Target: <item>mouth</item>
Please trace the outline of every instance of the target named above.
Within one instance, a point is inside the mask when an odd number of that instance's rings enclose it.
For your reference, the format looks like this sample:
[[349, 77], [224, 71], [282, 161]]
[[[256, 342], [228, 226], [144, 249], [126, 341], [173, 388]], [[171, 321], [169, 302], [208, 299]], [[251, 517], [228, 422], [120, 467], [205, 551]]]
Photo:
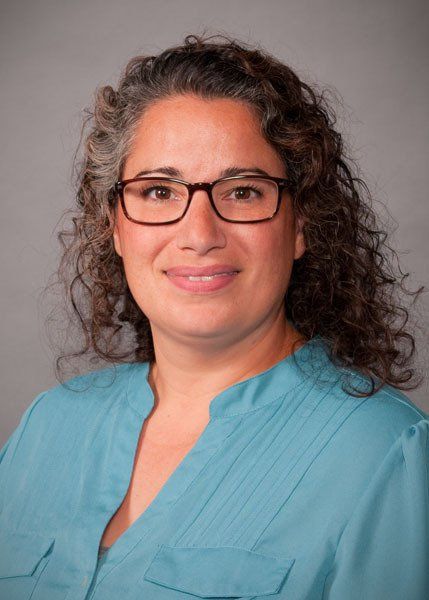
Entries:
[[213, 277], [236, 274], [240, 271], [235, 265], [229, 264], [213, 264], [211, 265], [201, 266], [181, 265], [175, 266], [163, 271], [169, 277], [181, 277], [190, 278], [195, 281], [206, 280], [203, 278], [215, 278]]
[[163, 271], [169, 281], [177, 288], [179, 288], [183, 291], [195, 294], [204, 294], [216, 292], [231, 285], [236, 279], [240, 271], [235, 270], [233, 271], [226, 271], [217, 273], [201, 275], [179, 275], [171, 274], [167, 271]]
[[163, 272], [169, 277], [179, 277], [185, 279], [189, 281], [211, 281], [216, 278], [234, 275], [238, 274], [239, 271], [233, 271], [216, 273], [211, 275], [204, 275], [200, 276], [190, 275], [176, 275], [172, 274], [167, 271]]

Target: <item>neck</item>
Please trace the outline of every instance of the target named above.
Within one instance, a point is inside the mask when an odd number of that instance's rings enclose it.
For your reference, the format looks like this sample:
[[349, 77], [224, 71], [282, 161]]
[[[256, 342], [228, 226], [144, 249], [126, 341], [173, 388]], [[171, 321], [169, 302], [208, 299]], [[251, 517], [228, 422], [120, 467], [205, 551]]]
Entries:
[[268, 327], [261, 331], [257, 331], [225, 347], [214, 349], [209, 353], [199, 351], [188, 344], [183, 345], [154, 334], [154, 343], [156, 360], [151, 366], [149, 381], [160, 408], [169, 412], [199, 415], [208, 415], [208, 406], [212, 398], [228, 387], [266, 370], [299, 348], [306, 340], [282, 314]]

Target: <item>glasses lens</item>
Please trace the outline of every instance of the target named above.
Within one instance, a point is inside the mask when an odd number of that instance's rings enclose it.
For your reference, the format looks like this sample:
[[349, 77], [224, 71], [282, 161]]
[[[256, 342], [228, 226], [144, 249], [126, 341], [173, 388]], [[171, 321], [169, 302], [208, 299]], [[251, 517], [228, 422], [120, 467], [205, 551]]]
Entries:
[[185, 185], [176, 182], [159, 179], [147, 179], [127, 183], [124, 187], [123, 195], [126, 210], [129, 216], [134, 220], [149, 223], [160, 223], [174, 220], [182, 215], [185, 209], [188, 198], [188, 191]]
[[278, 197], [278, 193], [277, 184], [270, 180], [259, 178], [244, 177], [220, 181], [213, 187], [213, 199], [220, 214], [224, 217], [232, 220], [241, 221], [248, 221], [264, 219], [272, 216], [276, 210]]

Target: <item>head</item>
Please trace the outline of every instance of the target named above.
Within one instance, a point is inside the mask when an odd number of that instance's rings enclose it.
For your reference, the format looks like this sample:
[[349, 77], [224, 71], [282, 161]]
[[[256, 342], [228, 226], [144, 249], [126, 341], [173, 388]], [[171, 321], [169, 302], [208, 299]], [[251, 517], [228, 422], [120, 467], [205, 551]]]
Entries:
[[[183, 45], [167, 49], [156, 56], [138, 56], [129, 61], [116, 89], [107, 85], [98, 90], [80, 171], [77, 196], [79, 209], [72, 244], [67, 245], [63, 263], [74, 264], [75, 274], [71, 290], [75, 310], [79, 314], [86, 340], [82, 353], [92, 350], [108, 361], [154, 360], [153, 330], [166, 328], [173, 335], [201, 343], [232, 342], [280, 310], [304, 338], [310, 339], [318, 333], [330, 343], [334, 357], [343, 363], [394, 384], [410, 379], [409, 372], [393, 378], [394, 361], [404, 356], [393, 348], [399, 338], [413, 340], [404, 330], [393, 333], [386, 311], [395, 314], [397, 308], [386, 300], [386, 286], [396, 283], [378, 260], [374, 247], [381, 256], [383, 232], [376, 225], [376, 219], [364, 197], [369, 193], [346, 159], [341, 134], [335, 130], [335, 114], [322, 95], [301, 80], [289, 66], [262, 50], [223, 37], [219, 40], [187, 35]], [[127, 221], [118, 200], [114, 182], [136, 176], [140, 172], [169, 166], [186, 182], [209, 182], [219, 178], [224, 170], [236, 166], [262, 169], [271, 176], [287, 178], [289, 185], [283, 192], [279, 212], [272, 220], [248, 224], [224, 222], [212, 210], [206, 192], [198, 189], [183, 220], [154, 228]], [[166, 270], [179, 265], [204, 266], [218, 263], [232, 264], [240, 273], [230, 285], [206, 297], [179, 292], [166, 277]], [[385, 355], [390, 352], [391, 362], [387, 365]]]
[[[213, 211], [206, 191], [196, 191], [184, 217], [176, 223], [154, 226], [137, 224], [126, 217], [120, 203], [115, 204], [114, 228], [113, 237], [116, 252], [121, 256], [129, 289], [136, 303], [149, 320], [153, 337], [162, 330], [164, 336], [173, 336], [187, 344], [192, 344], [218, 351], [251, 334], [258, 328], [262, 331], [281, 313], [284, 319], [284, 300], [294, 260], [299, 259], [304, 251], [303, 233], [294, 217], [290, 193], [284, 189], [279, 210], [272, 219], [254, 223], [233, 223], [223, 220]], [[277, 152], [261, 133], [258, 115], [251, 105], [243, 101], [224, 97], [208, 98], [182, 91], [153, 102], [145, 109], [134, 131], [133, 140], [122, 170], [122, 179], [132, 179], [143, 171], [155, 176], [165, 176], [166, 172], [174, 170], [175, 176], [189, 182], [209, 182], [218, 179], [229, 169], [240, 167], [242, 174], [258, 174], [257, 169], [277, 178], [287, 177], [284, 164]], [[208, 294], [192, 293], [178, 288], [169, 275], [173, 267], [205, 267], [217, 264], [231, 265], [230, 270], [239, 271], [230, 284]]]

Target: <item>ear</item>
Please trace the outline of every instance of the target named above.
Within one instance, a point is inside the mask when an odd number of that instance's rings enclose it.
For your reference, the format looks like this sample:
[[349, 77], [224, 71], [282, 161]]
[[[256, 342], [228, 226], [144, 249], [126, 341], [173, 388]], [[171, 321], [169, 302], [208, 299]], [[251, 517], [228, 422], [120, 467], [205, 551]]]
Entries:
[[301, 258], [304, 253], [306, 249], [304, 237], [303, 227], [304, 221], [302, 217], [297, 217], [295, 220], [295, 247], [294, 258], [295, 260]]
[[118, 224], [118, 216], [117, 212], [114, 208], [113, 210], [112, 217], [114, 221], [113, 236], [114, 247], [117, 254], [122, 258], [121, 242]]

